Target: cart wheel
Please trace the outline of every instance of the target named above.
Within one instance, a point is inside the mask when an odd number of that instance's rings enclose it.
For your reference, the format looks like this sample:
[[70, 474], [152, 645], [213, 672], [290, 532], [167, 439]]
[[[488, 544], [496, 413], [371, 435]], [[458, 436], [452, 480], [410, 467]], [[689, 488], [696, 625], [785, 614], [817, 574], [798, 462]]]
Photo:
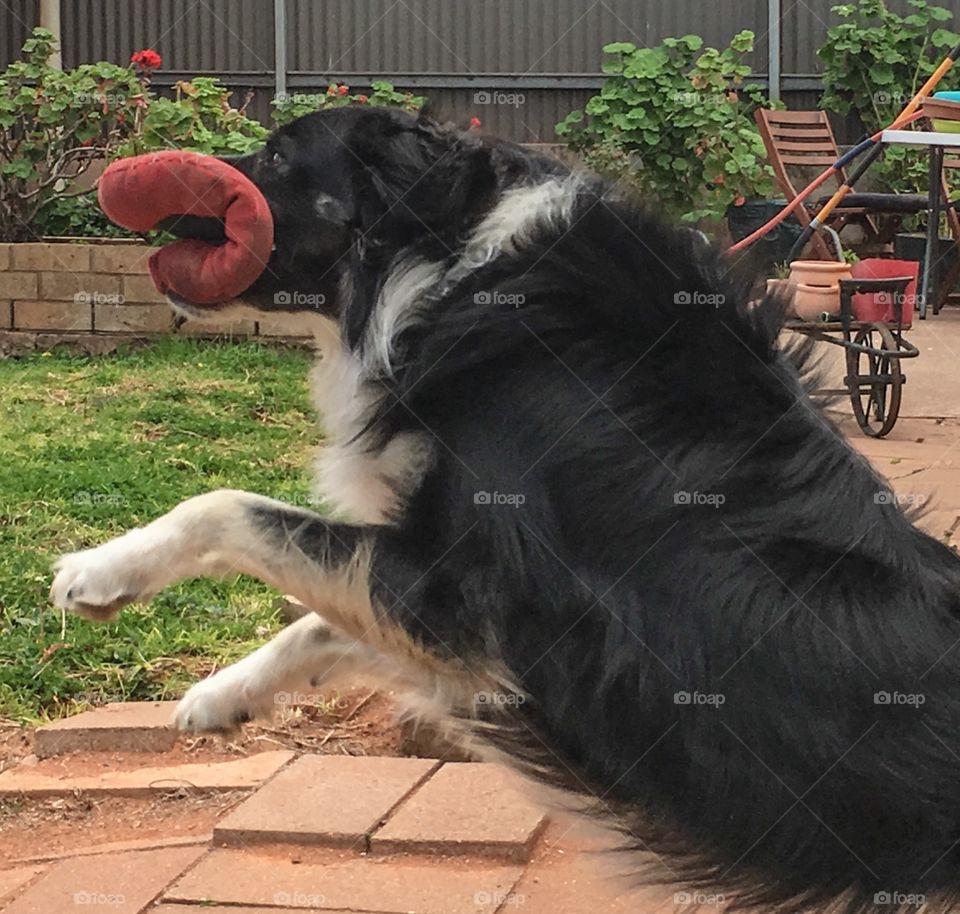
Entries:
[[871, 353], [847, 349], [846, 354], [847, 375], [845, 382], [849, 391], [855, 416], [860, 427], [867, 436], [879, 438], [889, 433], [895, 425], [900, 409], [903, 380], [899, 359], [885, 354], [898, 351], [897, 343], [888, 326], [882, 322], [865, 326], [858, 330], [853, 343], [871, 348]]

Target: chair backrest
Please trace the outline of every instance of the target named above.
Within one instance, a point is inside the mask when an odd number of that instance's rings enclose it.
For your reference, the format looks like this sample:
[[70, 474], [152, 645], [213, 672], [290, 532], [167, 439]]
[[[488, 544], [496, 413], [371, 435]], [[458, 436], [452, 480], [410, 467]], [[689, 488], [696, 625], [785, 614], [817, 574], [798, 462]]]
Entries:
[[[766, 148], [768, 157], [781, 188], [790, 201], [797, 196], [798, 190], [792, 175], [797, 175], [802, 188], [816, 175], [802, 173], [812, 168], [818, 174], [836, 161], [840, 154], [827, 114], [823, 111], [799, 111], [773, 110], [760, 108], [755, 111], [755, 118]], [[839, 177], [845, 181], [845, 174], [841, 171]]]
[[[946, 149], [943, 162], [942, 189], [945, 200], [950, 200], [953, 195], [953, 189], [960, 187], [960, 177], [957, 173], [960, 168], [960, 149]], [[960, 216], [955, 209], [949, 208], [946, 215], [948, 225], [955, 240], [960, 241]]]

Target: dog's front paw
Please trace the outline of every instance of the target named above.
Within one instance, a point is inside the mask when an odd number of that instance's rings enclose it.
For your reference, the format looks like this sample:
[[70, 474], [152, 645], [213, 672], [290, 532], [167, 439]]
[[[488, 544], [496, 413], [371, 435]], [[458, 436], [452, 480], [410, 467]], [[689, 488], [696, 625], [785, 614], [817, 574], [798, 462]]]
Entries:
[[191, 733], [229, 733], [235, 731], [243, 724], [257, 718], [270, 717], [275, 704], [272, 695], [258, 695], [247, 686], [247, 673], [238, 664], [227, 668], [191, 687], [175, 709], [174, 723], [179, 730]]
[[54, 565], [55, 576], [50, 593], [50, 600], [58, 607], [98, 621], [112, 620], [123, 606], [153, 597], [153, 592], [149, 592], [145, 563], [149, 558], [131, 533], [99, 547], [62, 556]]

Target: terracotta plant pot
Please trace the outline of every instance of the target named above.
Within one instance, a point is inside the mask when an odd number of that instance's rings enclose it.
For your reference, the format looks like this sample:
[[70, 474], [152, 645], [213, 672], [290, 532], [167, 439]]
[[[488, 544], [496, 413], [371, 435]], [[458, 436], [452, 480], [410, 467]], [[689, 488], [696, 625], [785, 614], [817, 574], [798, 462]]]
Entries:
[[799, 285], [804, 284], [812, 286], [819, 286], [839, 289], [839, 280], [852, 278], [851, 266], [846, 263], [831, 261], [793, 261], [790, 265], [790, 279]]
[[798, 283], [794, 294], [792, 311], [797, 318], [807, 321], [817, 321], [823, 313], [835, 314], [840, 312], [840, 292], [839, 285], [833, 287], [814, 285], [803, 283]]

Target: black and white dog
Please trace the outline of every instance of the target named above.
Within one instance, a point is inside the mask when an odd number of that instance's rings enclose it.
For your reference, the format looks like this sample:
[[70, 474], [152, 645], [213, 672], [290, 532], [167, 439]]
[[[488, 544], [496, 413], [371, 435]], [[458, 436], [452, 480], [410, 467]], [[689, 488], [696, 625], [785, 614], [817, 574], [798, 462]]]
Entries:
[[276, 249], [268, 270], [239, 300], [205, 308], [178, 301], [181, 311], [218, 316], [241, 304], [262, 313], [297, 310], [312, 318], [322, 351], [313, 386], [329, 441], [319, 460], [318, 486], [336, 521], [244, 491], [220, 491], [188, 500], [160, 519], [100, 547], [61, 558], [52, 590], [56, 605], [100, 620], [185, 578], [243, 572], [260, 578], [316, 609], [251, 656], [190, 689], [176, 713], [184, 731], [221, 731], [271, 711], [276, 693], [346, 668], [377, 676], [406, 692], [417, 713], [445, 720], [450, 732], [597, 798], [637, 847], [655, 852], [652, 878], [721, 890], [734, 905], [889, 911], [922, 900], [946, 908], [956, 900], [960, 873], [960, 558], [909, 523], [869, 465], [846, 444], [805, 395], [796, 361], [778, 347], [777, 307], [749, 308], [713, 253], [692, 233], [670, 228], [596, 180], [514, 147], [396, 112], [345, 108], [306, 117], [276, 132], [263, 150], [232, 163], [260, 188], [275, 215]]

